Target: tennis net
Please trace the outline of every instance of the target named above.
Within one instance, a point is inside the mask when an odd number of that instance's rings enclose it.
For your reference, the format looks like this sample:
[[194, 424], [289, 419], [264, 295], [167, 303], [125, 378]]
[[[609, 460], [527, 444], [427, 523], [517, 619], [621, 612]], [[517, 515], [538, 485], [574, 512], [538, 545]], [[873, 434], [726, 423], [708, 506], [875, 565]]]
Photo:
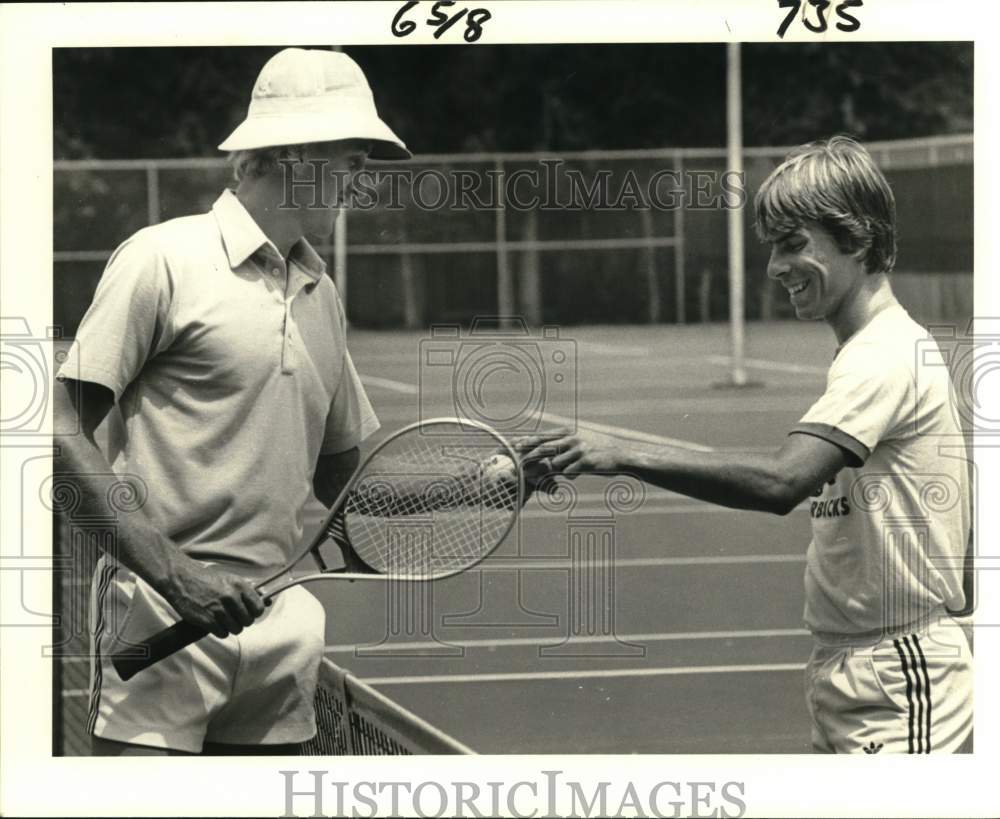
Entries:
[[[53, 595], [54, 609], [58, 616], [53, 620], [53, 695], [52, 721], [54, 756], [88, 756], [90, 752], [89, 719], [89, 664], [88, 607], [91, 577], [99, 550], [96, 543], [110, 538], [105, 522], [74, 522], [66, 514], [53, 515], [55, 552], [64, 571], [54, 571]], [[471, 754], [471, 750], [325, 658], [321, 665], [316, 700], [317, 736], [300, 747], [302, 755], [364, 755]]]
[[302, 755], [354, 755], [473, 754], [471, 749], [428, 723], [328, 660], [323, 660], [316, 697], [317, 736], [302, 745]]

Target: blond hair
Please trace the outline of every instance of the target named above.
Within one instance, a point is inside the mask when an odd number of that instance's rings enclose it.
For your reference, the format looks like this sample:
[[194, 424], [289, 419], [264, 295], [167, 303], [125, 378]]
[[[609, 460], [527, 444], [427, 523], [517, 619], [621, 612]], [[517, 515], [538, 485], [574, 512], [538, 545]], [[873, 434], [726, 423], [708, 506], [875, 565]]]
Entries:
[[895, 200], [889, 184], [867, 150], [851, 137], [839, 135], [804, 145], [792, 151], [764, 182], [754, 198], [757, 235], [764, 241], [770, 241], [799, 228], [806, 222], [815, 222], [828, 230], [843, 252], [861, 252], [868, 273], [888, 273], [892, 271], [896, 258]]

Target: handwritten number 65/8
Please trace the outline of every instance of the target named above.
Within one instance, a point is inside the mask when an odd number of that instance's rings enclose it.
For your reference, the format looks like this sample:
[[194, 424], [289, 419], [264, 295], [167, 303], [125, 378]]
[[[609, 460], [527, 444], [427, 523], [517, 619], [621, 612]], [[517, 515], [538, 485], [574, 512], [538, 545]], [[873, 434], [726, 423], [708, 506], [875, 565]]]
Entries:
[[[860, 21], [846, 10], [863, 6], [863, 0], [841, 0], [835, 8], [835, 13], [839, 19], [836, 24], [837, 29], [846, 32], [857, 31], [860, 27]], [[808, 4], [816, 9], [817, 22], [811, 21], [805, 13], [802, 17], [802, 24], [810, 31], [816, 33], [822, 33], [826, 31], [828, 26], [826, 12], [831, 4], [830, 0], [808, 0]], [[786, 8], [790, 10], [777, 30], [778, 37], [782, 39], [802, 7], [802, 0], [778, 0], [779, 8]]]
[[[442, 10], [456, 5], [456, 0], [440, 0], [432, 5], [431, 16], [425, 21], [426, 25], [434, 28], [434, 38], [438, 39], [455, 24], [466, 17], [466, 26], [463, 37], [466, 42], [476, 42], [482, 35], [483, 31], [482, 27], [492, 16], [488, 10], [481, 8], [470, 10], [465, 8], [450, 16]], [[395, 37], [406, 37], [417, 28], [417, 23], [409, 19], [404, 19], [407, 13], [419, 4], [417, 0], [410, 0], [401, 7], [392, 20], [391, 31]]]

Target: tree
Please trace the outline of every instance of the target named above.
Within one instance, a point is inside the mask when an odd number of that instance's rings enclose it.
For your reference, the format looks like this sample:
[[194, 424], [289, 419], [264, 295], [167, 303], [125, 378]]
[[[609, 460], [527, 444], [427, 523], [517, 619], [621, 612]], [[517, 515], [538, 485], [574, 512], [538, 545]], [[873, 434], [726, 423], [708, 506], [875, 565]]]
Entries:
[[[383, 117], [417, 153], [607, 149], [724, 145], [724, 48], [719, 44], [599, 44], [589, 45], [365, 46], [345, 49], [364, 67]], [[973, 110], [971, 43], [748, 44], [743, 50], [744, 130], [747, 145], [793, 144], [843, 130], [869, 140], [971, 131]], [[274, 47], [58, 49], [53, 52], [56, 157], [148, 158], [218, 155], [216, 146], [243, 117], [258, 70], [278, 49]]]

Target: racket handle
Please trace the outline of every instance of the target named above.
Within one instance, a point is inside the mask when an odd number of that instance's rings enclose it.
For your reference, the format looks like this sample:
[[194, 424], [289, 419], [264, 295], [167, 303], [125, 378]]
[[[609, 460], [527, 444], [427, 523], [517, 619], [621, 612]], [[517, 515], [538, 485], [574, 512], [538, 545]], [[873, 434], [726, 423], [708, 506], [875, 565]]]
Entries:
[[113, 665], [122, 680], [128, 680], [141, 671], [170, 656], [180, 650], [196, 642], [208, 634], [207, 630], [197, 625], [182, 620], [152, 636], [138, 646], [148, 649], [148, 655], [141, 656], [118, 655], [113, 658]]

